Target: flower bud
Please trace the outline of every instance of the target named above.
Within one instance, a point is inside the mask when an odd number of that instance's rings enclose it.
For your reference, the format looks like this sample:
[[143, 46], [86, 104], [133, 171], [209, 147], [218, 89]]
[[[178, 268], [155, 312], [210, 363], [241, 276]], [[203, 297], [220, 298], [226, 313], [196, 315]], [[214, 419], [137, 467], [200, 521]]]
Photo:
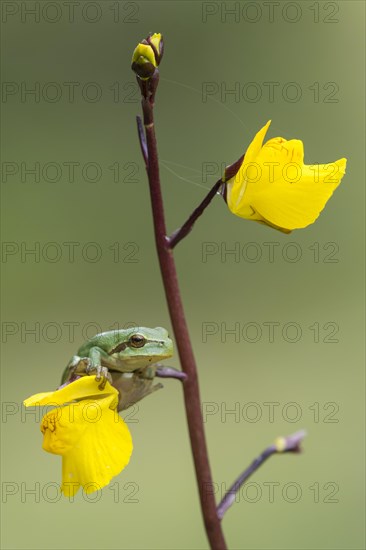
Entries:
[[156, 64], [154, 52], [151, 46], [140, 42], [133, 52], [131, 69], [142, 79], [147, 79], [153, 76], [157, 65]]
[[163, 56], [163, 41], [161, 33], [155, 33], [150, 35], [140, 43], [138, 44], [133, 53], [131, 69], [143, 80], [146, 80], [152, 77]]

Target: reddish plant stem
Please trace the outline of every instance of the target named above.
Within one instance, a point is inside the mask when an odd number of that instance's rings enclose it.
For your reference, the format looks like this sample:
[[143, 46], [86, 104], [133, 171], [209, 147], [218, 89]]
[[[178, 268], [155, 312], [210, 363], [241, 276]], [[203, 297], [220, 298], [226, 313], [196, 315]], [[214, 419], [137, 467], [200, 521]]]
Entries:
[[154, 127], [153, 106], [151, 101], [146, 98], [142, 100], [148, 157], [147, 171], [149, 183], [156, 245], [168, 307], [174, 332], [182, 369], [188, 377], [183, 383], [184, 400], [191, 446], [195, 469], [201, 506], [207, 536], [212, 550], [226, 550], [226, 544], [217, 512], [202, 416], [197, 370], [181, 298], [174, 259], [167, 234], [164, 213], [160, 181], [157, 147]]
[[222, 179], [219, 179], [211, 189], [206, 196], [199, 205], [193, 212], [189, 217], [186, 222], [169, 237], [169, 245], [172, 249], [184, 238], [189, 234], [193, 227], [197, 219], [199, 218], [215, 196], [216, 196], [220, 189], [223, 184]]

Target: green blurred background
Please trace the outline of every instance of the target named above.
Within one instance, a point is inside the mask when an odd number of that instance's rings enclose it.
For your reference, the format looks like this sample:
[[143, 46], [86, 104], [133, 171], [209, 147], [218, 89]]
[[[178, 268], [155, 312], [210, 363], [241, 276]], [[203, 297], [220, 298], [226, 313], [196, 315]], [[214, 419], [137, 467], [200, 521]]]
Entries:
[[[164, 33], [166, 48], [156, 106], [156, 120], [167, 221], [171, 231], [181, 224], [219, 175], [221, 164], [235, 162], [261, 126], [271, 117], [269, 135], [304, 140], [306, 164], [331, 162], [344, 156], [348, 158], [347, 175], [316, 224], [288, 236], [230, 215], [222, 199], [216, 199], [189, 237], [177, 248], [176, 257], [183, 297], [198, 363], [210, 458], [218, 497], [245, 466], [277, 436], [305, 428], [308, 432], [303, 455], [274, 457], [255, 475], [223, 522], [229, 548], [364, 549], [363, 431], [364, 423], [363, 325], [364, 73], [364, 3], [357, 1], [317, 2], [104, 2], [2, 2], [2, 52], [3, 71], [2, 222], [3, 226], [2, 365], [2, 437], [3, 547], [11, 549], [118, 549], [206, 549], [179, 382], [165, 381], [165, 388], [125, 414], [136, 447], [129, 467], [94, 499], [79, 494], [71, 504], [54, 490], [61, 477], [61, 458], [42, 452], [38, 420], [20, 406], [25, 396], [55, 388], [65, 365], [81, 343], [97, 331], [134, 324], [170, 327], [154, 246], [148, 190], [135, 129], [135, 116], [141, 108], [129, 60], [136, 43], [151, 31]], [[177, 356], [169, 364], [179, 366]]]

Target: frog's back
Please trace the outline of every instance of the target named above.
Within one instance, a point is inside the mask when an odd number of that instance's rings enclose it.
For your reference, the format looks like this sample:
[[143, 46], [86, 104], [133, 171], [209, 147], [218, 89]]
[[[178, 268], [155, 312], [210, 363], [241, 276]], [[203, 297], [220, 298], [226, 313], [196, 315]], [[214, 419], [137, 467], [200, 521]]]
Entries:
[[108, 331], [110, 332], [105, 332], [97, 334], [86, 342], [79, 348], [78, 353], [79, 356], [87, 356], [90, 349], [94, 347], [97, 347], [106, 351], [112, 348], [115, 341], [116, 337], [115, 331]]

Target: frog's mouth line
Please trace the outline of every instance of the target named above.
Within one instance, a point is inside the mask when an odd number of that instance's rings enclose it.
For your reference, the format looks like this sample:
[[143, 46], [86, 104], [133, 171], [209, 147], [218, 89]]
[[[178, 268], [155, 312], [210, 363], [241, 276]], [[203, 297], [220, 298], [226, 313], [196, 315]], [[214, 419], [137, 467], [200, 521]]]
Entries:
[[[129, 341], [124, 342], [118, 344], [118, 345], [109, 352], [108, 351], [108, 355], [112, 355], [119, 352], [123, 351], [128, 347], [135, 349], [133, 345], [131, 345]], [[152, 339], [146, 339], [144, 345], [139, 349], [143, 349], [147, 343], [154, 343], [162, 345], [166, 344], [165, 343], [165, 341]]]

